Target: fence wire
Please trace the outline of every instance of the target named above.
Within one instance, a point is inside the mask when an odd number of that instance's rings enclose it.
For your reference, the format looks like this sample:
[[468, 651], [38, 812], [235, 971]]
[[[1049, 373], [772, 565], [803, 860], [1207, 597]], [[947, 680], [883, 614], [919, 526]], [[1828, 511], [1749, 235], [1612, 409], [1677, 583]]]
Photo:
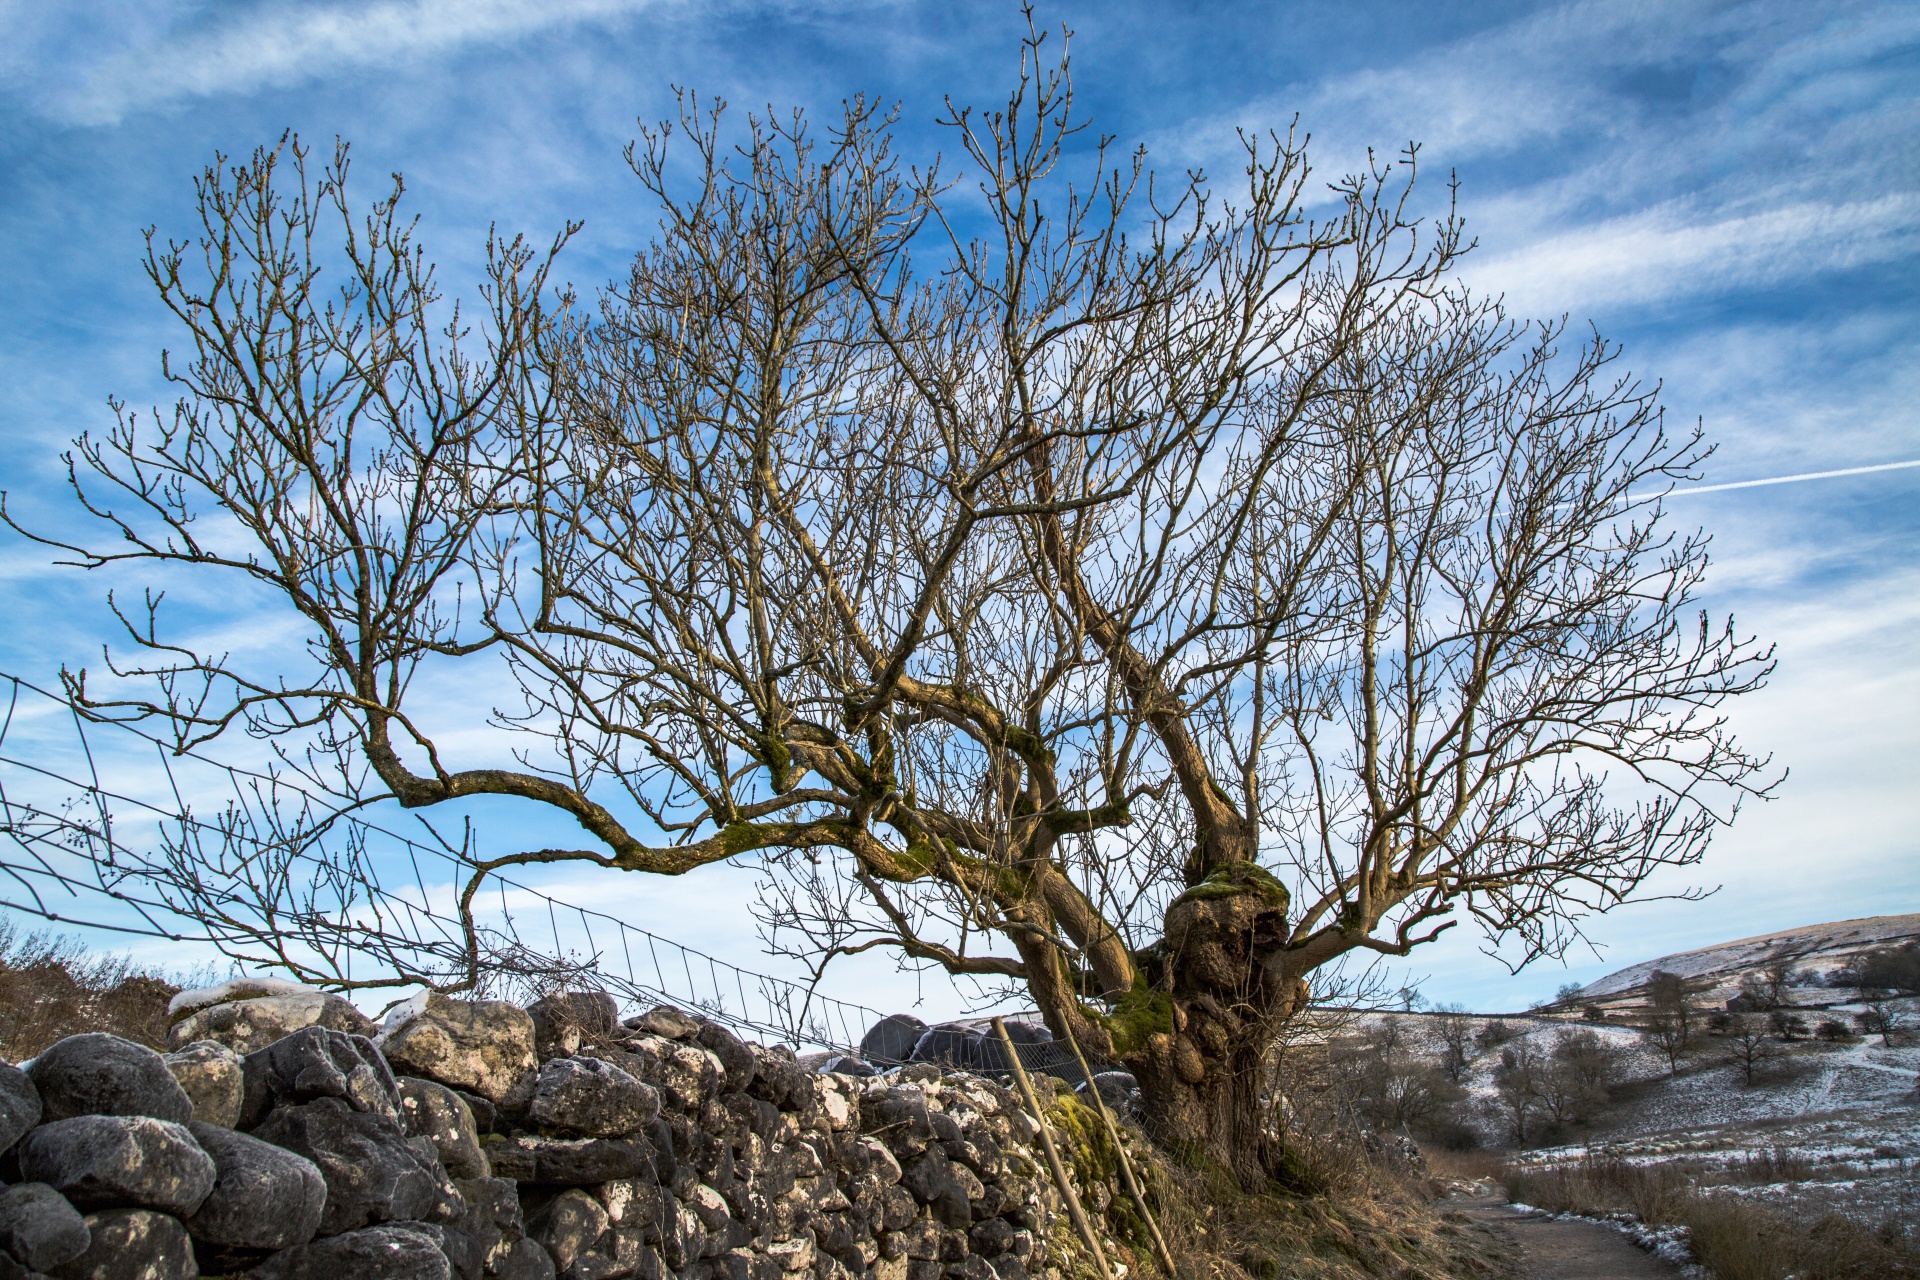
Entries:
[[333, 953], [314, 956], [315, 966], [335, 966], [351, 983], [355, 967], [454, 971], [477, 941], [500, 975], [552, 985], [588, 982], [640, 1007], [662, 1002], [688, 1008], [754, 1037], [851, 1054], [880, 1012], [788, 978], [755, 972], [504, 874], [492, 873], [486, 893], [499, 903], [468, 921], [450, 907], [450, 890], [475, 869], [471, 841], [449, 843], [423, 821], [417, 839], [356, 814], [334, 814], [290, 777], [235, 767], [195, 752], [179, 753], [133, 724], [83, 719], [65, 698], [1, 671], [6, 703], [0, 729], [0, 906], [58, 923], [147, 937], [209, 944], [231, 958], [276, 919], [290, 932], [343, 940]]

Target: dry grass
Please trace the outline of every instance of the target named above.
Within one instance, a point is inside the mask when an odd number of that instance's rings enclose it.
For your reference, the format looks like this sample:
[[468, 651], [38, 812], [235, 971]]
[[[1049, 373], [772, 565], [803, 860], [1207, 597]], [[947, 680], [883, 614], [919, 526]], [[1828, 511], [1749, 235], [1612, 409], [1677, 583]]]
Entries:
[[1418, 1181], [1378, 1166], [1369, 1176], [1348, 1167], [1346, 1176], [1369, 1184], [1313, 1195], [1296, 1194], [1277, 1187], [1249, 1195], [1227, 1179], [1190, 1171], [1172, 1172], [1175, 1193], [1159, 1215], [1184, 1280], [1494, 1280], [1514, 1275], [1514, 1262], [1505, 1243], [1487, 1229], [1460, 1216], [1437, 1213], [1428, 1202]]
[[167, 1004], [180, 987], [153, 973], [137, 970], [125, 958], [91, 956], [74, 940], [40, 933], [21, 935], [12, 921], [0, 920], [0, 1057], [15, 1062], [34, 1056], [64, 1037], [82, 1032], [107, 1031], [155, 1048], [165, 1049]]
[[[1893, 1222], [1877, 1232], [1833, 1214], [1808, 1223], [1773, 1208], [1693, 1185], [1681, 1170], [1665, 1165], [1637, 1166], [1615, 1157], [1592, 1153], [1579, 1162], [1546, 1169], [1509, 1167], [1502, 1176], [1510, 1198], [1550, 1211], [1595, 1215], [1628, 1212], [1652, 1227], [1686, 1226], [1695, 1256], [1721, 1280], [1896, 1280], [1920, 1276], [1920, 1256]], [[1769, 1170], [1795, 1170], [1806, 1162], [1783, 1155]], [[1756, 1179], [1763, 1170], [1752, 1165], [1745, 1172]]]
[[[1513, 1268], [1505, 1242], [1480, 1225], [1432, 1210], [1423, 1175], [1365, 1151], [1366, 1144], [1299, 1132], [1296, 1125], [1291, 1148], [1298, 1155], [1302, 1137], [1314, 1139], [1312, 1161], [1300, 1161], [1298, 1171], [1323, 1180], [1310, 1191], [1273, 1185], [1249, 1193], [1224, 1171], [1177, 1164], [1130, 1127], [1124, 1138], [1152, 1211], [1180, 1268], [1177, 1280], [1507, 1280]], [[1043, 1086], [1048, 1121], [1074, 1174], [1084, 1204], [1119, 1247], [1117, 1258], [1131, 1278], [1163, 1275], [1148, 1234], [1117, 1178], [1118, 1155], [1094, 1112], [1063, 1090]], [[1088, 1280], [1094, 1272], [1062, 1214], [1051, 1242], [1064, 1272], [1078, 1280]]]

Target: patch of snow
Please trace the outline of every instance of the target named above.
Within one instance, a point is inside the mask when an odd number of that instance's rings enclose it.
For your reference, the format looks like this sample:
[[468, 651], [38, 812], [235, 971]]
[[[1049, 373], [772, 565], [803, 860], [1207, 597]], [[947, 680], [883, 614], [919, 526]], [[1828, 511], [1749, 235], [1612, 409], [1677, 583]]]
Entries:
[[316, 988], [288, 980], [270, 977], [245, 977], [230, 980], [209, 987], [184, 990], [174, 996], [168, 1006], [168, 1019], [176, 1021], [194, 1012], [220, 1004], [257, 998], [310, 996], [315, 999], [324, 999], [326, 994]]

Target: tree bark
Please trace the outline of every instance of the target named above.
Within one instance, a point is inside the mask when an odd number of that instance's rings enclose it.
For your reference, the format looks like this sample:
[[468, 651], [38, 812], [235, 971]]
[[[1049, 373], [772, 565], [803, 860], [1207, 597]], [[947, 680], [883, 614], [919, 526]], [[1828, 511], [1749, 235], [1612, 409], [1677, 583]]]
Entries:
[[1166, 913], [1164, 934], [1151, 978], [1168, 993], [1166, 1025], [1149, 1031], [1123, 1058], [1140, 1083], [1153, 1138], [1185, 1160], [1229, 1170], [1246, 1186], [1258, 1186], [1279, 1172], [1281, 1150], [1268, 1114], [1269, 1055], [1279, 1026], [1305, 1004], [1305, 983], [1271, 962], [1286, 948], [1288, 892], [1276, 879], [1249, 860], [1221, 866], [1175, 901]]

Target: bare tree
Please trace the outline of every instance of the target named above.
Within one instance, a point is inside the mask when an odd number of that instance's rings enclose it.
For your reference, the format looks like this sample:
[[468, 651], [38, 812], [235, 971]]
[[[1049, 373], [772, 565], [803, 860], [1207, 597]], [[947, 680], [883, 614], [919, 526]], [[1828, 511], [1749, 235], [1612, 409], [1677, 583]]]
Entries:
[[1649, 1015], [1642, 1031], [1644, 1037], [1657, 1047], [1669, 1063], [1670, 1074], [1677, 1074], [1677, 1063], [1690, 1042], [1684, 1018], [1670, 1009], [1656, 1008]]
[[1533, 1119], [1544, 1109], [1548, 1087], [1548, 1063], [1530, 1039], [1522, 1037], [1503, 1048], [1501, 1062], [1494, 1072], [1496, 1095], [1502, 1107], [1506, 1110], [1514, 1138], [1523, 1145], [1534, 1132]]
[[[578, 824], [581, 845], [460, 855], [463, 945], [368, 980], [471, 986], [485, 966], [471, 904], [488, 874], [555, 861], [672, 874], [748, 853], [765, 857], [767, 938], [817, 964], [878, 947], [956, 975], [1025, 986], [1050, 1025], [1133, 1067], [1156, 1135], [1254, 1177], [1273, 1167], [1266, 1085], [1276, 1033], [1308, 1000], [1308, 975], [1352, 952], [1400, 956], [1467, 917], [1529, 959], [1563, 952], [1586, 915], [1629, 899], [1659, 867], [1693, 865], [1765, 769], [1726, 732], [1722, 705], [1766, 676], [1769, 653], [1692, 613], [1706, 541], [1665, 531], [1659, 494], [1706, 456], [1699, 434], [1665, 435], [1655, 392], [1614, 371], [1615, 348], [1521, 321], [1451, 282], [1467, 244], [1455, 216], [1415, 217], [1412, 154], [1334, 183], [1329, 219], [1309, 220], [1304, 145], [1290, 135], [1249, 136], [1229, 195], [1197, 173], [1167, 184], [1099, 139], [1079, 153], [1068, 71], [1032, 32], [1006, 108], [947, 116], [980, 202], [965, 219], [954, 187], [894, 156], [886, 115], [857, 100], [824, 138], [802, 118], [751, 120], [737, 142], [693, 105], [628, 153], [663, 215], [659, 237], [590, 311], [546, 290], [546, 263], [516, 241], [495, 248], [479, 347], [456, 318], [435, 330], [432, 277], [387, 198], [358, 220], [344, 197], [345, 155], [312, 187], [301, 152], [287, 193], [277, 152], [202, 181], [206, 283], [189, 283], [181, 248], [155, 251], [151, 274], [196, 346], [172, 426], [135, 418], [76, 457], [75, 488], [125, 541], [76, 558], [90, 567], [134, 559], [244, 574], [286, 599], [311, 637], [307, 670], [266, 671], [168, 639], [154, 610], [126, 618], [155, 692], [106, 696], [75, 674], [73, 697], [93, 714], [161, 718], [185, 745], [244, 728], [349, 811], [389, 799], [414, 810], [485, 794], [540, 804]], [[289, 962], [369, 935], [353, 913], [281, 909], [288, 888], [195, 854], [163, 867], [185, 899]], [[512, 677], [490, 720], [528, 745], [508, 757], [465, 764], [401, 703], [426, 660]], [[314, 244], [329, 224], [345, 237], [346, 288], [325, 303]], [[230, 517], [251, 549], [235, 554], [196, 537], [202, 512]], [[100, 480], [134, 497], [137, 517], [88, 498]], [[324, 813], [302, 817], [287, 839], [312, 852]], [[350, 855], [326, 867], [351, 887]]]
[[1693, 1003], [1701, 988], [1701, 984], [1666, 971], [1655, 970], [1647, 981], [1647, 999], [1651, 1018], [1670, 1029], [1670, 1033], [1677, 1041], [1677, 1049], [1683, 1051], [1690, 1045], [1699, 1027], [1701, 1012]]
[[1786, 956], [1770, 960], [1759, 970], [1768, 1008], [1779, 1008], [1790, 1003], [1791, 999], [1789, 992], [1796, 979], [1794, 957]]
[[1745, 1084], [1753, 1086], [1757, 1070], [1776, 1055], [1777, 1049], [1767, 1035], [1767, 1026], [1763, 1020], [1752, 1014], [1739, 1014], [1731, 1021], [1727, 1034], [1729, 1061], [1743, 1070]]
[[1431, 1023], [1435, 1036], [1439, 1042], [1442, 1070], [1453, 1084], [1462, 1084], [1469, 1073], [1475, 1050], [1473, 1022], [1462, 1005], [1456, 1004], [1441, 1005]]

